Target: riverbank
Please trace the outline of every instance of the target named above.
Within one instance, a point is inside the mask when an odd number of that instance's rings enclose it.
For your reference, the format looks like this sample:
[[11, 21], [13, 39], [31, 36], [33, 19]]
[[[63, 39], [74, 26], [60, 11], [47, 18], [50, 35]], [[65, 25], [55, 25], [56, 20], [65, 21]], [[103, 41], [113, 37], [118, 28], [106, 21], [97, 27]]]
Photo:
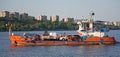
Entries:
[[[17, 31], [37, 31], [52, 30], [56, 31], [61, 30], [78, 30], [78, 24], [77, 23], [69, 22], [59, 22], [45, 21], [39, 21], [36, 19], [18, 19], [14, 18], [16, 19], [4, 18], [0, 18], [0, 31], [5, 32], [3, 31], [8, 31], [8, 27], [6, 27], [6, 23], [7, 24], [11, 23], [13, 25], [12, 30]], [[96, 24], [94, 24], [94, 27], [100, 28], [104, 27], [108, 27], [113, 30], [120, 30], [120, 27], [111, 25]]]

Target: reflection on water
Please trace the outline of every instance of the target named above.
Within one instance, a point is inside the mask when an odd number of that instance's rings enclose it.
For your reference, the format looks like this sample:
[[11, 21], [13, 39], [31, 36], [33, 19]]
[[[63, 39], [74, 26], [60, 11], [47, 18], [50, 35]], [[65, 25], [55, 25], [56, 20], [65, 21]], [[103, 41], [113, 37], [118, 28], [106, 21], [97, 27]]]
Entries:
[[119, 52], [120, 52], [120, 50], [118, 51], [117, 52], [116, 47], [114, 50], [114, 46], [116, 45], [108, 46], [110, 45], [106, 46], [94, 45], [90, 45], [86, 46], [88, 45], [85, 45], [81, 46], [13, 46], [11, 47], [9, 53], [11, 54], [8, 54], [12, 56], [10, 57], [17, 57], [15, 56], [19, 57], [23, 56], [21, 57], [26, 57], [26, 55], [30, 57], [40, 57], [38, 56], [47, 57], [82, 57], [80, 56], [85, 57], [115, 57], [120, 56], [118, 52]]
[[[0, 57], [120, 57], [120, 43], [117, 44], [113, 45], [89, 45], [73, 46], [22, 46], [10, 45], [10, 42], [8, 38], [8, 34], [7, 33], [9, 32], [0, 32], [0, 37], [1, 35], [0, 40], [0, 46], [1, 44], [0, 49]], [[120, 38], [119, 37], [120, 33], [119, 32], [120, 30], [113, 30], [112, 32], [111, 30], [109, 35], [111, 36], [115, 36], [117, 40], [118, 41], [120, 42]], [[73, 34], [77, 32], [74, 31], [63, 31], [66, 32], [69, 34], [72, 32]], [[14, 32], [17, 34], [21, 34], [25, 32], [23, 32]], [[40, 31], [35, 33], [41, 33], [42, 35], [42, 32]], [[57, 31], [59, 34], [63, 32]]]
[[[38, 46], [32, 45], [34, 46], [28, 45], [16, 45], [10, 44], [9, 48], [13, 49], [24, 48], [28, 47], [26, 48], [31, 47], [44, 47], [42, 48], [47, 47], [51, 47], [49, 46]], [[103, 45], [99, 46], [101, 45], [83, 45], [79, 46], [71, 46], [74, 47], [84, 48], [87, 47], [87, 49], [98, 48], [103, 47]], [[64, 46], [66, 46], [65, 44]], [[59, 47], [59, 46], [58, 45], [58, 47]], [[84, 46], [85, 46], [86, 47], [84, 47]]]

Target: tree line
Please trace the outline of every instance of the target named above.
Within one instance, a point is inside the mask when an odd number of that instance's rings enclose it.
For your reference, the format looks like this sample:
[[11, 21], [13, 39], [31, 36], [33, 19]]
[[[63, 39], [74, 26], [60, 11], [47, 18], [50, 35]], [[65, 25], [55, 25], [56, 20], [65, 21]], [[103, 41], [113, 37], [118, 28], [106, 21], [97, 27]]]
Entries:
[[[0, 18], [0, 31], [8, 31], [8, 27], [6, 27], [6, 24], [9, 23], [13, 24], [16, 26], [12, 29], [15, 31], [35, 31], [50, 30], [77, 30], [78, 29], [78, 25], [76, 23], [70, 22], [54, 22], [47, 20], [49, 21], [39, 21], [36, 19], [21, 19], [13, 18], [15, 19], [7, 18]], [[109, 27], [111, 29], [120, 29], [120, 27], [116, 26], [107, 25], [99, 24], [94, 24], [94, 27], [100, 28], [103, 27]]]
[[0, 18], [0, 31], [8, 31], [8, 27], [6, 27], [7, 22], [8, 23], [15, 24], [15, 27], [12, 29], [15, 31], [34, 31], [47, 30], [74, 30], [78, 29], [78, 25], [74, 23], [70, 22], [56, 22], [58, 21], [54, 22], [48, 20], [46, 21], [39, 21], [36, 19], [21, 19], [13, 18], [15, 19], [7, 18]]

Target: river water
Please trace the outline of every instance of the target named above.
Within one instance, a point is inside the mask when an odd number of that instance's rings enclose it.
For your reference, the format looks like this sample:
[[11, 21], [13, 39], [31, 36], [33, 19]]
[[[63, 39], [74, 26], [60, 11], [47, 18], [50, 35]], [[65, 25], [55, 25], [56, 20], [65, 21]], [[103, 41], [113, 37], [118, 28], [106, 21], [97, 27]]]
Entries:
[[[90, 45], [74, 46], [33, 46], [17, 47], [13, 47], [15, 48], [11, 47], [11, 46], [10, 42], [8, 38], [8, 32], [0, 32], [0, 57], [120, 57], [120, 43], [118, 43], [114, 45]], [[112, 30], [108, 33], [110, 37], [111, 36], [114, 36], [116, 40], [116, 41], [120, 42], [120, 30]], [[56, 33], [61, 34], [66, 33], [67, 35], [70, 34], [77, 34], [77, 32], [75, 31], [50, 31], [53, 32], [58, 32]], [[26, 32], [31, 32], [41, 34], [43, 34], [43, 31], [21, 31], [19, 32], [15, 32], [16, 35], [21, 35]]]

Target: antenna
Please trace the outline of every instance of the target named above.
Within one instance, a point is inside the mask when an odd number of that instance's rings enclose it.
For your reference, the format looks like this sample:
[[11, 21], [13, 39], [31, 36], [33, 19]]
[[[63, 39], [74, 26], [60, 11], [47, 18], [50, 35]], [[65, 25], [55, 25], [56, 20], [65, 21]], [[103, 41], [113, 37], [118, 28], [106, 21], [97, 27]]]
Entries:
[[95, 14], [92, 10], [90, 13], [90, 20], [93, 21], [94, 21], [93, 17]]

